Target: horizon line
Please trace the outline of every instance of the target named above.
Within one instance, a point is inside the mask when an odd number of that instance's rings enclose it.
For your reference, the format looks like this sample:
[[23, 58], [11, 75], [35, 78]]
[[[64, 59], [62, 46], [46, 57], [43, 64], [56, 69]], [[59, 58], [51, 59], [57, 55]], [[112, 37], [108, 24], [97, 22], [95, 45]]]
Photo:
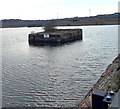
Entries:
[[[51, 18], [51, 19], [41, 19], [41, 21], [44, 20], [46, 21], [46, 20], [60, 20], [60, 19], [69, 19], [69, 18], [88, 18], [88, 17], [100, 16], [101, 15], [102, 16], [102, 15], [111, 15], [114, 14], [114, 15], [120, 15], [120, 12], [115, 12], [110, 14], [98, 14], [98, 15], [82, 16], [80, 17], [80, 16], [75, 16], [75, 17], [65, 17], [65, 18]], [[28, 19], [8, 18], [9, 19], [5, 18], [5, 19], [0, 19], [1, 22], [2, 20], [28, 20]], [[31, 19], [32, 20], [35, 21], [35, 20], [39, 20], [40, 21], [40, 19]], [[30, 19], [29, 19], [30, 20]]]

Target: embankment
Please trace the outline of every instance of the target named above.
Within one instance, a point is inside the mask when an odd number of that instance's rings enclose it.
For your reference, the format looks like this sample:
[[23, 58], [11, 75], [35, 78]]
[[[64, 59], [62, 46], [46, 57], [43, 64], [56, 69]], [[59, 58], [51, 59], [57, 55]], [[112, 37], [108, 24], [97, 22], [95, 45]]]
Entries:
[[46, 21], [51, 21], [53, 22], [54, 20], [54, 25], [57, 26], [80, 26], [95, 25], [118, 25], [119, 23], [120, 14], [107, 14], [103, 15], [92, 16], [86, 17], [78, 17], [68, 18], [49, 20], [29, 20], [13, 19], [5, 19], [0, 21], [1, 25], [2, 23], [2, 28], [6, 28], [21, 27], [40, 27], [44, 25], [44, 23], [48, 22]]
[[120, 53], [107, 68], [103, 73], [99, 79], [96, 83], [90, 90], [84, 98], [80, 103], [78, 106], [80, 108], [78, 109], [89, 108], [87, 107], [91, 108], [92, 106], [92, 101], [91, 97], [92, 93], [95, 89], [99, 89], [104, 91], [108, 91], [112, 90], [116, 92], [120, 89]]

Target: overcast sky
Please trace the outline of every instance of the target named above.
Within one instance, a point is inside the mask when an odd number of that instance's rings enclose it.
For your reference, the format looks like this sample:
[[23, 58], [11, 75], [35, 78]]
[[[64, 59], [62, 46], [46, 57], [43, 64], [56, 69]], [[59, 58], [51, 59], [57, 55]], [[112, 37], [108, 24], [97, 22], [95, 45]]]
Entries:
[[118, 3], [120, 0], [0, 0], [0, 10], [1, 16], [0, 14], [0, 19], [17, 19], [34, 20], [39, 20], [54, 19], [59, 18], [74, 17], [78, 16], [79, 17], [88, 16], [92, 16], [102, 14], [108, 14], [116, 12], [118, 12]]

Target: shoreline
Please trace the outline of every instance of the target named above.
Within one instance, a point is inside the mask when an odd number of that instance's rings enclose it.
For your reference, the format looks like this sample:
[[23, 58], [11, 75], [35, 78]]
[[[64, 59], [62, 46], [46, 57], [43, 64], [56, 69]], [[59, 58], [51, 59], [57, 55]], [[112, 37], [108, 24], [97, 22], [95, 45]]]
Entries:
[[58, 19], [42, 20], [29, 20], [13, 19], [6, 19], [0, 20], [1, 27], [0, 28], [4, 28], [19, 27], [42, 27], [45, 23], [49, 21], [53, 23], [55, 27], [56, 26], [87, 26], [91, 25], [89, 26], [94, 25], [118, 25], [119, 23], [119, 19], [120, 15], [119, 17], [120, 14], [115, 14], [115, 13], [113, 14], [107, 14], [94, 16], [84, 17], [78, 17], [68, 18]]
[[[114, 23], [116, 24], [95, 24], [89, 25], [91, 24], [81, 25], [68, 25], [70, 26], [66, 25], [61, 25], [59, 26], [59, 25], [55, 27], [65, 27], [68, 26], [66, 27], [75, 26], [79, 26], [77, 27], [82, 26], [107, 26], [116, 25], [120, 25], [117, 23], [118, 24]], [[43, 26], [31, 26], [33, 27], [25, 26], [16, 26], [14, 27], [0, 27], [0, 29], [11, 28], [29, 28], [38, 27], [38, 28]]]
[[[112, 90], [116, 92], [117, 92], [118, 89], [120, 89], [120, 86], [114, 81], [116, 81], [120, 82], [120, 54], [111, 62], [113, 63], [109, 64], [105, 71], [104, 71], [98, 80], [94, 85], [89, 91], [78, 105], [78, 109], [89, 108], [93, 107], [92, 106], [92, 100], [91, 96], [93, 91], [97, 89], [105, 91], [109, 91]], [[118, 77], [117, 79], [115, 78]]]
[[[73, 26], [77, 27], [78, 26], [78, 27], [83, 26], [118, 26], [120, 24], [105, 24], [101, 25], [74, 25], [68, 26], [67, 27], [72, 27], [70, 26], [74, 27]], [[34, 28], [34, 25], [33, 27], [29, 27], [25, 26], [23, 27], [0, 27], [0, 29], [4, 29], [13, 28]], [[59, 27], [65, 27], [67, 26], [65, 25], [63, 26], [56, 26]], [[40, 27], [42, 27], [41, 25]], [[36, 25], [36, 27], [37, 27], [37, 26]], [[39, 28], [39, 27], [38, 26], [38, 28]]]

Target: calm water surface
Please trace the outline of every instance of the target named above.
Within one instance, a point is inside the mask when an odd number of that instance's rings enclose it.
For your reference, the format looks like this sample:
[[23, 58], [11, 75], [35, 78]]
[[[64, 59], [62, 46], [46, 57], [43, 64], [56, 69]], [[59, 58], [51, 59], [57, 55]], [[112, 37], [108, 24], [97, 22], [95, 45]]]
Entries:
[[32, 31], [42, 31], [42, 29], [38, 27], [36, 28], [12, 28], [0, 29], [2, 32], [2, 90], [3, 100], [2, 105], [6, 107], [15, 107], [19, 106], [24, 107], [49, 107], [54, 106], [59, 107], [57, 106], [68, 107], [73, 107], [80, 102], [80, 101], [85, 95], [100, 76], [102, 73], [111, 62], [117, 54], [118, 50], [118, 34], [117, 36], [118, 31], [117, 26], [113, 25], [111, 26], [88, 26], [78, 27], [83, 29], [83, 40], [70, 43], [59, 46], [32, 46], [28, 44], [28, 34]]

